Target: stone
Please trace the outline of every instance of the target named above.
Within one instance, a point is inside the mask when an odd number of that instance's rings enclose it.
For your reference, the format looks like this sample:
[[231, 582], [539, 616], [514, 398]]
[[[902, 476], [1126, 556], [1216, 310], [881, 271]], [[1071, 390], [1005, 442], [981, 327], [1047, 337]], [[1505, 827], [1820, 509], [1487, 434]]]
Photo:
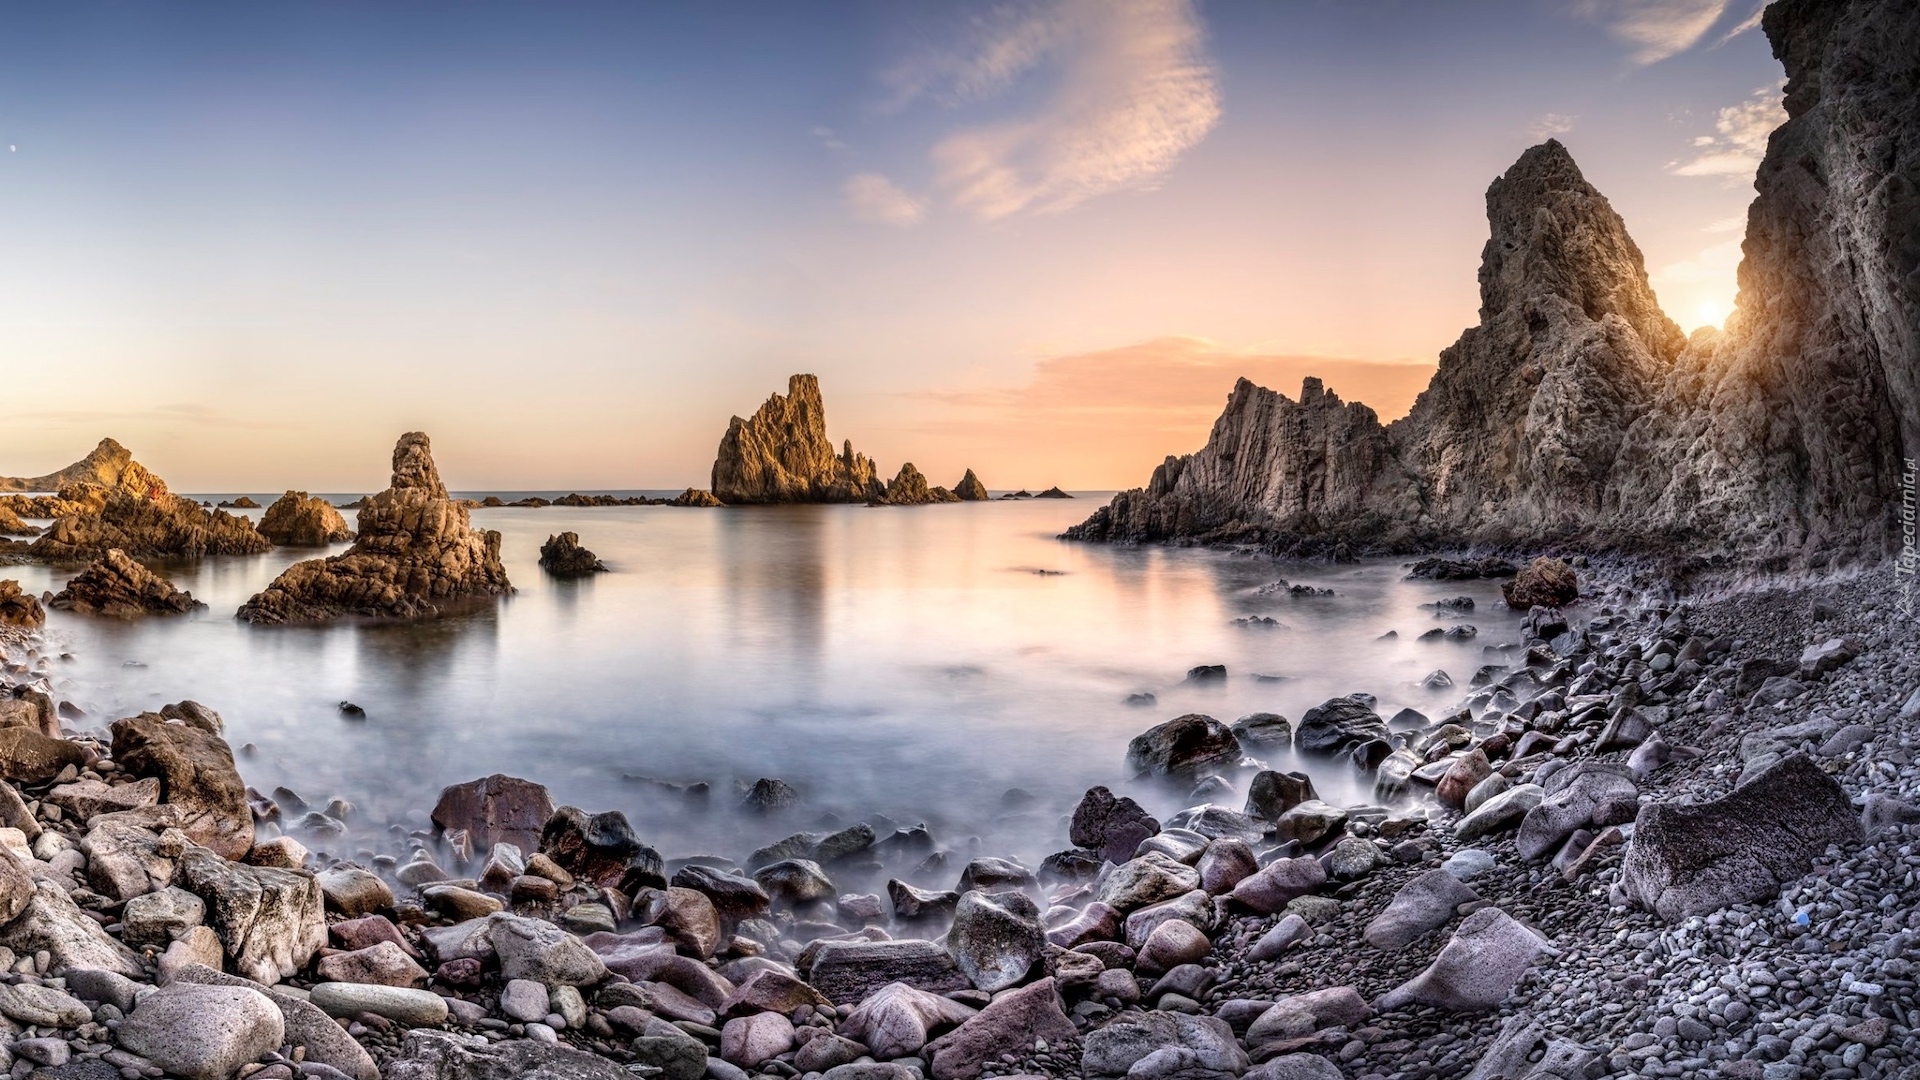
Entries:
[[1457, 822], [1454, 829], [1456, 839], [1463, 842], [1471, 841], [1518, 825], [1527, 813], [1540, 804], [1545, 796], [1544, 790], [1539, 784], [1519, 784], [1489, 799]]
[[268, 840], [257, 842], [247, 855], [246, 861], [252, 865], [289, 869], [304, 869], [310, 855], [306, 847], [290, 837], [280, 836]]
[[744, 979], [729, 997], [720, 1011], [730, 1016], [762, 1011], [790, 1014], [801, 1008], [832, 1007], [830, 1000], [811, 986], [786, 971], [768, 968], [755, 971]]
[[530, 978], [548, 985], [591, 985], [606, 977], [607, 969], [603, 961], [580, 939], [546, 921], [499, 912], [486, 919], [486, 934], [499, 958], [502, 974], [508, 978]]
[[1209, 768], [1236, 765], [1242, 756], [1240, 745], [1230, 729], [1212, 717], [1197, 713], [1184, 715], [1156, 726], [1133, 738], [1127, 746], [1126, 767], [1136, 775], [1166, 776], [1171, 775], [1188, 776]]
[[1229, 728], [1244, 747], [1284, 749], [1291, 746], [1293, 737], [1291, 722], [1285, 717], [1274, 713], [1258, 712], [1239, 717]]
[[153, 614], [180, 614], [207, 606], [117, 549], [111, 549], [73, 578], [48, 602], [51, 607], [80, 614], [125, 617]]
[[178, 858], [178, 874], [183, 886], [207, 903], [207, 923], [219, 936], [238, 974], [268, 986], [296, 974], [327, 941], [323, 896], [315, 876], [303, 871], [251, 866], [230, 862], [204, 847], [190, 846]]
[[1037, 905], [1023, 893], [968, 891], [960, 897], [947, 938], [947, 948], [958, 968], [978, 990], [991, 994], [1020, 983], [1040, 957], [1047, 941]]
[[850, 442], [837, 455], [826, 436], [824, 405], [816, 376], [798, 373], [790, 378], [787, 395], [772, 395], [749, 420], [734, 416], [721, 442], [712, 471], [711, 492], [726, 504], [769, 503], [874, 502], [886, 494], [871, 460], [853, 452]]
[[164, 950], [175, 938], [204, 922], [205, 903], [199, 896], [178, 887], [169, 887], [158, 891], [137, 896], [127, 901], [122, 910], [122, 940], [132, 948], [151, 947]]
[[1274, 833], [1282, 841], [1296, 841], [1304, 847], [1311, 847], [1342, 829], [1348, 818], [1347, 812], [1320, 800], [1312, 799], [1294, 806], [1274, 820]]
[[1397, 950], [1453, 920], [1459, 906], [1480, 900], [1479, 894], [1446, 869], [1440, 868], [1418, 875], [1400, 889], [1385, 909], [1368, 924], [1362, 935], [1368, 944], [1383, 950]]
[[1297, 1052], [1274, 1057], [1248, 1071], [1245, 1075], [1246, 1080], [1344, 1080], [1344, 1074], [1339, 1067], [1324, 1057], [1309, 1053]]
[[1161, 922], [1148, 933], [1138, 952], [1137, 970], [1144, 974], [1153, 974], [1169, 971], [1183, 964], [1195, 963], [1207, 956], [1211, 949], [1211, 943], [1204, 932], [1190, 922], [1177, 918], [1171, 918]]
[[[399, 1053], [385, 1069], [385, 1080], [612, 1080], [632, 1080], [632, 1074], [606, 1058], [569, 1047], [522, 1039], [490, 1043], [484, 1038], [441, 1031], [415, 1029], [408, 1032]], [[705, 1053], [693, 1039], [638, 1039], [633, 1050], [639, 1062], [660, 1070], [659, 1080], [699, 1080], [705, 1068]], [[696, 1066], [689, 1055], [698, 1057]]]
[[478, 919], [502, 910], [506, 905], [498, 898], [478, 891], [450, 884], [437, 883], [420, 888], [421, 899], [430, 907], [449, 918], [459, 921]]
[[28, 784], [39, 784], [52, 780], [69, 767], [77, 768], [85, 765], [89, 756], [85, 748], [76, 743], [47, 736], [36, 730], [23, 727], [0, 727], [0, 778]]
[[546, 986], [536, 981], [524, 979], [509, 979], [501, 990], [500, 999], [500, 1012], [509, 1019], [524, 1022], [534, 1022], [543, 1020], [550, 1010], [550, 997]]
[[242, 859], [253, 845], [253, 820], [243, 783], [234, 764], [231, 747], [203, 722], [190, 722], [151, 712], [115, 721], [112, 725], [112, 756], [122, 769], [134, 776], [159, 778], [164, 803], [182, 813], [178, 827], [193, 841], [225, 859]]
[[1428, 968], [1374, 1002], [1374, 1008], [1387, 1013], [1413, 1003], [1456, 1011], [1485, 1011], [1498, 1007], [1539, 958], [1557, 952], [1540, 934], [1518, 922], [1498, 907], [1484, 907], [1467, 916]]
[[827, 899], [836, 895], [837, 891], [831, 879], [817, 863], [803, 859], [785, 859], [770, 864], [755, 871], [753, 878], [772, 898], [789, 907]]
[[1311, 929], [1306, 920], [1297, 914], [1290, 913], [1286, 915], [1260, 937], [1245, 953], [1246, 960], [1259, 962], [1276, 959], [1292, 946], [1310, 939], [1312, 935]]
[[590, 576], [595, 573], [605, 572], [609, 569], [594, 553], [580, 546], [578, 534], [569, 531], [550, 536], [540, 549], [539, 565], [552, 576], [562, 578], [574, 578]]
[[533, 782], [501, 774], [493, 775], [444, 788], [430, 816], [435, 828], [443, 832], [464, 830], [476, 847], [491, 850], [496, 844], [508, 843], [523, 852], [538, 849], [542, 831], [556, 811], [546, 787]]
[[1130, 859], [1109, 871], [1097, 890], [1096, 900], [1123, 913], [1186, 894], [1200, 887], [1201, 876], [1198, 870], [1159, 852], [1150, 852], [1135, 859]]
[[933, 1080], [975, 1080], [988, 1062], [996, 1060], [1004, 1053], [1031, 1053], [1037, 1041], [1064, 1045], [1078, 1038], [1078, 1031], [1064, 1011], [1054, 980], [1050, 977], [996, 996], [990, 1004], [951, 1031], [927, 1044], [924, 1050]]
[[346, 553], [294, 564], [239, 608], [239, 617], [253, 623], [318, 622], [349, 615], [383, 618], [416, 618], [437, 615], [450, 604], [488, 599], [512, 591], [500, 560], [500, 534], [472, 529], [466, 507], [448, 496], [431, 455], [430, 440], [421, 432], [403, 434], [394, 448], [391, 486], [369, 499], [359, 511], [357, 537]]
[[0, 1015], [24, 1025], [54, 1028], [73, 1028], [92, 1020], [92, 1012], [85, 1004], [64, 991], [46, 986], [23, 983], [11, 985], [0, 983]]
[[688, 865], [677, 870], [671, 880], [671, 886], [690, 889], [705, 895], [724, 919], [734, 921], [758, 917], [766, 914], [772, 901], [765, 890], [751, 878], [697, 865]]
[[315, 965], [316, 972], [323, 980], [404, 987], [423, 987], [429, 975], [398, 943], [384, 941], [365, 948], [323, 956]]
[[815, 943], [812, 960], [801, 972], [815, 988], [836, 1004], [858, 1004], [872, 994], [895, 981], [936, 994], [963, 989], [972, 986], [946, 949], [930, 941], [904, 939], [887, 941], [826, 941]]
[[131, 783], [109, 785], [97, 780], [85, 779], [55, 787], [47, 793], [46, 799], [83, 822], [99, 814], [137, 809], [157, 805], [161, 796], [161, 785], [158, 779], [150, 777]]
[[1245, 810], [1246, 814], [1275, 821], [1293, 807], [1318, 798], [1310, 777], [1300, 772], [1284, 773], [1272, 770], [1261, 770], [1250, 782]]
[[1371, 695], [1351, 695], [1327, 700], [1303, 714], [1294, 729], [1294, 746], [1300, 753], [1324, 757], [1349, 756], [1365, 744], [1377, 741], [1384, 743], [1391, 737], [1387, 726], [1374, 710]]
[[1073, 812], [1069, 832], [1070, 839], [1076, 846], [1097, 851], [1106, 861], [1118, 864], [1130, 860], [1142, 841], [1158, 833], [1161, 827], [1137, 802], [1127, 797], [1116, 797], [1103, 785], [1087, 790]]
[[217, 933], [204, 925], [189, 928], [170, 943], [158, 959], [158, 982], [171, 982], [180, 970], [197, 965], [217, 969], [223, 965], [225, 949]]
[[952, 489], [954, 494], [962, 501], [985, 501], [989, 499], [989, 491], [976, 475], [973, 469], [968, 468], [963, 477]]
[[1670, 921], [1774, 897], [1783, 886], [1804, 876], [1829, 845], [1855, 847], [1864, 839], [1861, 817], [1839, 784], [1803, 754], [1795, 753], [1750, 776], [1730, 794], [1710, 802], [1691, 805], [1659, 802], [1644, 806], [1636, 820], [1621, 867], [1620, 884], [1630, 900]]
[[794, 1024], [785, 1016], [778, 1013], [757, 1013], [728, 1020], [722, 1028], [720, 1058], [739, 1067], [752, 1069], [791, 1049], [795, 1034]]
[[1803, 652], [1799, 660], [1798, 674], [1801, 679], [1811, 681], [1819, 678], [1851, 661], [1866, 649], [1860, 640], [1845, 637], [1831, 639], [1809, 646]]
[[1127, 1015], [1087, 1034], [1081, 1054], [1084, 1077], [1132, 1077], [1136, 1080], [1175, 1075], [1193, 1080], [1226, 1080], [1240, 1076], [1248, 1068], [1248, 1059], [1227, 1022], [1213, 1016], [1194, 1016], [1158, 1011]]
[[1583, 761], [1561, 770], [1548, 779], [1543, 800], [1522, 818], [1516, 842], [1521, 857], [1535, 862], [1550, 857], [1575, 831], [1595, 823], [1594, 816], [1598, 808], [1615, 800], [1634, 801], [1638, 795], [1638, 788], [1630, 772], [1613, 763]]
[[1561, 607], [1576, 601], [1579, 592], [1578, 579], [1575, 570], [1563, 560], [1543, 556], [1535, 559], [1516, 574], [1512, 580], [1502, 584], [1503, 597], [1510, 608], [1525, 611], [1537, 606], [1551, 608]]
[[705, 894], [692, 889], [671, 886], [664, 890], [656, 890], [646, 908], [644, 921], [661, 928], [672, 942], [684, 952], [698, 959], [714, 955], [723, 940], [720, 912]]
[[19, 915], [0, 926], [0, 944], [20, 956], [32, 956], [44, 951], [50, 956], [50, 969], [87, 968], [103, 970], [133, 978], [145, 978], [145, 971], [133, 953], [106, 933], [100, 923], [85, 915], [67, 894], [50, 880], [35, 880], [32, 895]]
[[606, 888], [629, 891], [638, 886], [666, 887], [664, 867], [658, 852], [638, 840], [624, 814], [614, 811], [588, 815], [575, 807], [565, 806], [556, 809], [543, 828], [538, 845], [540, 851], [573, 877]]
[[279, 1009], [261, 992], [243, 987], [201, 985], [176, 981], [145, 996], [120, 1026], [115, 1038], [121, 1047], [149, 1060], [167, 1072], [191, 1080], [228, 1080], [243, 1066], [282, 1046], [286, 1026]]
[[880, 505], [900, 506], [961, 501], [959, 496], [944, 488], [929, 485], [925, 477], [910, 461], [903, 464], [895, 478], [886, 484], [885, 493], [877, 500]]
[[71, 478], [31, 490], [56, 490], [58, 495], [11, 499], [7, 504], [13, 512], [56, 519], [30, 545], [27, 553], [40, 562], [73, 563], [97, 559], [118, 548], [132, 558], [259, 554], [271, 546], [247, 519], [218, 510], [207, 511], [195, 501], [172, 494], [163, 480], [132, 459], [131, 453], [115, 441], [106, 438], [87, 457], [62, 472]]
[[312, 987], [308, 998], [314, 1006], [335, 1017], [351, 1017], [361, 1013], [371, 1013], [407, 1026], [430, 1027], [444, 1023], [448, 1015], [447, 1002], [437, 994], [421, 989], [373, 984], [340, 982], [320, 982]]
[[1328, 1026], [1356, 1027], [1372, 1016], [1373, 1010], [1351, 986], [1336, 986], [1289, 996], [1277, 1002], [1258, 1016], [1248, 1027], [1245, 1038], [1248, 1045], [1257, 1049], [1268, 1043], [1296, 1039]]
[[289, 490], [267, 508], [256, 527], [260, 534], [278, 546], [322, 547], [352, 539], [353, 534], [336, 508], [325, 500], [300, 491]]
[[1278, 859], [1238, 884], [1230, 894], [1234, 901], [1259, 914], [1273, 914], [1285, 908], [1290, 900], [1313, 892], [1328, 881], [1325, 869], [1317, 859], [1307, 858]]
[[890, 879], [886, 885], [895, 916], [903, 920], [951, 918], [961, 894], [948, 890], [922, 890], [898, 879]]
[[343, 864], [318, 873], [316, 877], [326, 907], [350, 919], [389, 909], [393, 906], [394, 897], [390, 888], [379, 876], [363, 868], [350, 864]]
[[1200, 877], [1200, 887], [1210, 894], [1218, 895], [1228, 893], [1240, 882], [1258, 870], [1258, 863], [1252, 848], [1246, 841], [1233, 838], [1211, 840], [1195, 865]]
[[1047, 934], [1049, 942], [1060, 947], [1072, 949], [1093, 941], [1111, 941], [1118, 936], [1122, 925], [1121, 913], [1109, 905], [1096, 901], [1087, 905], [1077, 916], [1053, 927]]
[[[21, 630], [35, 630], [45, 623], [45, 611], [38, 598], [22, 590], [17, 580], [0, 580], [0, 627]], [[18, 532], [27, 528], [10, 510], [0, 506], [0, 535]]]
[[1434, 798], [1443, 805], [1456, 810], [1463, 810], [1468, 793], [1493, 773], [1492, 766], [1483, 750], [1476, 748], [1457, 757], [1436, 785]]
[[1034, 889], [1038, 883], [1035, 873], [1017, 861], [993, 857], [971, 859], [963, 869], [957, 888], [957, 892], [964, 893], [978, 889], [992, 891]]
[[258, 985], [203, 965], [186, 965], [173, 973], [173, 982], [223, 986], [238, 986], [261, 991], [280, 1011], [284, 1025], [286, 1043], [303, 1053], [310, 1077], [316, 1065], [325, 1065], [354, 1080], [380, 1080], [380, 1071], [364, 1048], [326, 1013], [301, 996]]

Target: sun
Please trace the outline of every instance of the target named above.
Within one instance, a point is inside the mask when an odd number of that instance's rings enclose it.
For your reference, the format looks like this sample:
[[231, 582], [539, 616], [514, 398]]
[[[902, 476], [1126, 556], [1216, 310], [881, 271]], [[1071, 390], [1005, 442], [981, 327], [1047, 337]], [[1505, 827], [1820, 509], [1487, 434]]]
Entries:
[[1725, 306], [1717, 300], [1708, 300], [1700, 303], [1697, 309], [1697, 321], [1700, 326], [1708, 326], [1719, 328], [1727, 314]]

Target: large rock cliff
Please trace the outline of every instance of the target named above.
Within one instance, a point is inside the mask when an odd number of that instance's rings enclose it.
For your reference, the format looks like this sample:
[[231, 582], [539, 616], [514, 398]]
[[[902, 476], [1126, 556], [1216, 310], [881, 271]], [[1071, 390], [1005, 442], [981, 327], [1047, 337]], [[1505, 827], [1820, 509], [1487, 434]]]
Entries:
[[1363, 405], [1345, 406], [1310, 378], [1299, 401], [1241, 382], [1203, 450], [1162, 464], [1146, 488], [1126, 492], [1067, 535], [1086, 540], [1248, 542], [1278, 551], [1391, 550], [1478, 543], [1574, 542], [1598, 547], [1689, 551], [1783, 565], [1878, 557], [1898, 548], [1902, 461], [1920, 442], [1920, 99], [1920, 6], [1857, 0], [1781, 0], [1768, 9], [1763, 25], [1787, 72], [1787, 123], [1772, 135], [1749, 218], [1738, 305], [1724, 332], [1698, 332], [1690, 342], [1660, 310], [1626, 226], [1556, 141], [1531, 148], [1487, 192], [1490, 237], [1482, 256], [1480, 321], [1441, 355], [1438, 371], [1407, 417], [1383, 428]]
[[871, 460], [853, 451], [849, 440], [837, 454], [827, 437], [824, 404], [816, 377], [810, 374], [791, 375], [787, 395], [774, 394], [748, 419], [733, 417], [719, 446], [712, 472], [711, 492], [728, 504], [777, 503], [868, 502], [880, 499], [886, 491]]
[[103, 438], [92, 451], [80, 460], [53, 473], [37, 477], [0, 477], [0, 492], [56, 492], [72, 484], [89, 483], [111, 488], [119, 484], [123, 473], [140, 467], [133, 460], [131, 452], [112, 438]]
[[403, 434], [394, 449], [391, 487], [367, 500], [358, 513], [358, 538], [344, 554], [293, 564], [239, 609], [238, 617], [254, 623], [314, 622], [350, 615], [384, 618], [413, 618], [436, 615], [452, 602], [497, 596], [513, 590], [500, 559], [500, 533], [473, 529], [466, 507], [449, 496], [431, 455], [430, 441], [424, 433]]
[[54, 495], [0, 495], [0, 508], [25, 517], [50, 517], [56, 519], [26, 550], [30, 557], [49, 562], [84, 561], [98, 558], [117, 548], [134, 557], [241, 555], [265, 551], [272, 545], [244, 518], [205, 509], [192, 500], [172, 494], [163, 480], [140, 464], [119, 443], [106, 438], [86, 458], [59, 473], [20, 482], [37, 491], [48, 480], [67, 478]]

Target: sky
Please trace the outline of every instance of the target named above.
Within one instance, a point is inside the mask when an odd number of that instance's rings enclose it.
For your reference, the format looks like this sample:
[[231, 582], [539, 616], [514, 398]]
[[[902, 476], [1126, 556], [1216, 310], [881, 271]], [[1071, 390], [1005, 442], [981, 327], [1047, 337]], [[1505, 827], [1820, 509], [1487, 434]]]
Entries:
[[1530, 144], [1558, 137], [1627, 222], [1667, 312], [1689, 331], [1728, 313], [1754, 171], [1779, 110], [1780, 78], [1750, 0], [1049, 0], [819, 3], [67, 4], [0, 8], [0, 378], [11, 404], [0, 432], [0, 474], [42, 475], [113, 435], [180, 491], [377, 490], [400, 431], [427, 430], [448, 483], [461, 490], [704, 487], [721, 432], [802, 370], [820, 375], [833, 440], [850, 439], [889, 473], [907, 459], [945, 485], [972, 466], [991, 488], [1137, 486], [1164, 456], [1196, 450], [1238, 376], [1296, 395], [1305, 374], [1391, 419], [1405, 413], [1441, 351], [1475, 321], [1485, 188]]

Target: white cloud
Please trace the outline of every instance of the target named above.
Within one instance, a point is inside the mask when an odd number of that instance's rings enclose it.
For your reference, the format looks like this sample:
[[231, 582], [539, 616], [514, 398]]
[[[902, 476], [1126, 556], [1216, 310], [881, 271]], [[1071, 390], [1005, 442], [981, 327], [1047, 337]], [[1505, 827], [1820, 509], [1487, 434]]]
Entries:
[[1736, 239], [1711, 246], [1686, 259], [1680, 260], [1662, 267], [1649, 277], [1657, 291], [1664, 285], [1692, 285], [1732, 279], [1742, 257], [1742, 241]]
[[1705, 226], [1702, 231], [1709, 233], [1720, 233], [1744, 231], [1747, 224], [1747, 217], [1743, 214], [1718, 219]]
[[1045, 3], [1000, 8], [973, 23], [958, 47], [922, 55], [886, 76], [896, 95], [890, 107], [903, 108], [924, 96], [953, 111], [977, 111], [1003, 98], [1019, 100], [1013, 113], [963, 126], [939, 139], [930, 150], [938, 185], [949, 202], [985, 221], [1025, 212], [1059, 212], [1110, 192], [1150, 189], [1216, 125], [1222, 112], [1216, 74], [1206, 51], [1204, 27], [1191, 0], [1051, 0]]
[[1750, 182], [1756, 173], [1771, 134], [1786, 118], [1781, 87], [1758, 88], [1745, 102], [1719, 110], [1715, 121], [1716, 135], [1695, 137], [1692, 144], [1698, 152], [1691, 159], [1672, 165], [1672, 171], [1682, 176], [1719, 176], [1731, 187]]
[[1573, 130], [1578, 117], [1573, 115], [1548, 112], [1530, 124], [1528, 130], [1530, 135], [1537, 139], [1544, 139], [1566, 134]]
[[848, 207], [855, 216], [865, 220], [903, 227], [917, 224], [926, 214], [926, 201], [909, 194], [883, 175], [876, 173], [862, 173], [850, 177], [843, 186], [843, 196]]
[[1700, 41], [1722, 16], [1729, 0], [1575, 0], [1575, 13], [1601, 23], [1613, 37], [1634, 47], [1634, 61], [1641, 64], [1651, 64], [1691, 48]]
[[1765, 9], [1770, 0], [1762, 0], [1754, 8], [1749, 16], [1729, 30], [1716, 41], [1713, 47], [1717, 48], [1737, 37], [1761, 26]]

